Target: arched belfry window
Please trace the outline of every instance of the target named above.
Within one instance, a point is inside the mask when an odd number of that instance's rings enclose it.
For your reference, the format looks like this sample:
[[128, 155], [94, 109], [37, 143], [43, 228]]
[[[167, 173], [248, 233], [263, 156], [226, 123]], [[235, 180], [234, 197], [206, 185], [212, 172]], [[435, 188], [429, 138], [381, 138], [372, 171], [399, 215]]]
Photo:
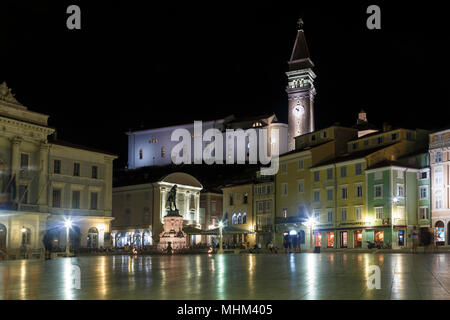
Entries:
[[237, 218], [237, 222], [238, 224], [242, 224], [242, 217], [241, 213], [239, 213]]
[[246, 212], [244, 212], [242, 220], [242, 223], [245, 224], [247, 223], [247, 216]]

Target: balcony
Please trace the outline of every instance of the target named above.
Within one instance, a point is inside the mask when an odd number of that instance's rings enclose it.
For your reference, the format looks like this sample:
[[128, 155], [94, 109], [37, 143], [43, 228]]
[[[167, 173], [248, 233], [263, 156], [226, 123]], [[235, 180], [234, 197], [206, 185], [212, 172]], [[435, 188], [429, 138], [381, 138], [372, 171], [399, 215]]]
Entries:
[[38, 205], [24, 204], [19, 204], [19, 211], [34, 212], [39, 212], [39, 207]]

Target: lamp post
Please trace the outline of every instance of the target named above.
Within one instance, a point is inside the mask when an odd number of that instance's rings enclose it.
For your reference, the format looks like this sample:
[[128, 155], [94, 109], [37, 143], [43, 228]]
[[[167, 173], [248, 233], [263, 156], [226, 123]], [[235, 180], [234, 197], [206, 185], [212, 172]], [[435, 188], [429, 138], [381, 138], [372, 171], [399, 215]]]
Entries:
[[310, 216], [312, 217], [309, 217], [305, 224], [307, 226], [310, 228], [310, 248], [309, 252], [314, 252], [314, 237], [313, 230], [316, 222], [315, 221], [314, 217]]
[[70, 242], [69, 231], [72, 226], [72, 223], [70, 219], [69, 219], [65, 221], [66, 233], [66, 256], [69, 256], [70, 254]]
[[219, 223], [219, 248], [218, 253], [221, 254], [223, 253], [222, 236], [223, 238], [222, 230], [223, 226], [223, 222], [221, 220]]

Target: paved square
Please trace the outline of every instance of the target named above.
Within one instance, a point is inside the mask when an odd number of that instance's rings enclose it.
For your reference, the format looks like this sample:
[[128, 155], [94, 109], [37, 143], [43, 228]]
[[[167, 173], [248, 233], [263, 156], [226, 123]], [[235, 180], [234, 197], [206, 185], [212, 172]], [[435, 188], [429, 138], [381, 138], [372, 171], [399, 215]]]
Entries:
[[[150, 256], [96, 256], [72, 258], [60, 258], [48, 261], [26, 260], [0, 262], [0, 299], [280, 299], [284, 300], [295, 299], [450, 299], [450, 254], [445, 253], [427, 254], [338, 253], [271, 254]], [[379, 265], [381, 273], [381, 289], [367, 289], [368, 269], [370, 265]], [[78, 264], [81, 272], [81, 290], [72, 288], [72, 264]]]

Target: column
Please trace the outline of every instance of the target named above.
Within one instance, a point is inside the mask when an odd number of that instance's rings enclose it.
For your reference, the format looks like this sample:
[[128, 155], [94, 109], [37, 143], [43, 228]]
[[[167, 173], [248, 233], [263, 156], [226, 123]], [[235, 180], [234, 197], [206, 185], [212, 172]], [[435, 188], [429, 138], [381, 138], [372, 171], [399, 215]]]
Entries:
[[105, 160], [104, 181], [105, 181], [104, 188], [104, 207], [105, 215], [110, 216], [111, 216], [112, 208], [112, 166], [113, 158], [109, 156], [105, 156]]
[[20, 145], [22, 141], [23, 140], [19, 137], [14, 137], [11, 142], [12, 146], [12, 150], [11, 169], [11, 179], [15, 174], [16, 178], [16, 188], [15, 192], [16, 196], [16, 199], [10, 199], [13, 201], [17, 202], [18, 197], [19, 197], [17, 188], [18, 184], [20, 168]]
[[47, 143], [42, 143], [40, 146], [40, 162], [39, 183], [38, 196], [37, 194], [38, 199], [37, 203], [38, 203], [40, 212], [48, 212], [48, 186], [47, 188], [48, 180], [48, 161], [49, 147]]

